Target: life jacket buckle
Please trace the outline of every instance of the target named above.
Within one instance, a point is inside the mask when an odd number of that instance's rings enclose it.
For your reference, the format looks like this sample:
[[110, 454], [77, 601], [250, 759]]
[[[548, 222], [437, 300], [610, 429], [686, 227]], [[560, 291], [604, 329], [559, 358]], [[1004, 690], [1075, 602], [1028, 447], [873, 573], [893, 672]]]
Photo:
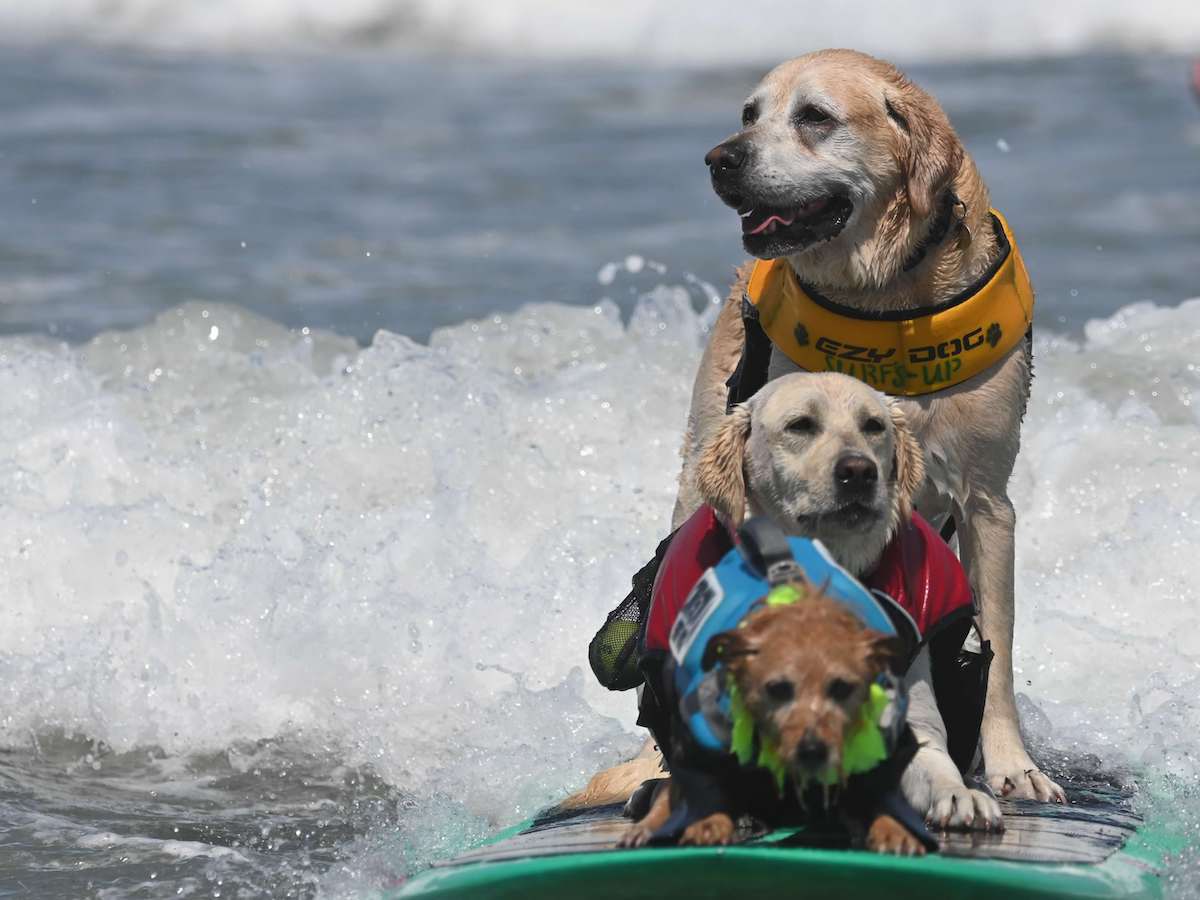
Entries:
[[769, 586], [773, 588], [785, 584], [806, 580], [804, 569], [794, 560], [785, 559], [774, 562], [768, 566], [765, 575]]

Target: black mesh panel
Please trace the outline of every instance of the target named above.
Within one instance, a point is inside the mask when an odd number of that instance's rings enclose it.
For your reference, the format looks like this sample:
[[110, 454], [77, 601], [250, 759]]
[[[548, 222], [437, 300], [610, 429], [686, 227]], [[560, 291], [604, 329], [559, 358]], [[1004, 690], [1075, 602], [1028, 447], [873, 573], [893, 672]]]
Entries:
[[632, 590], [608, 616], [605, 623], [593, 638], [589, 646], [589, 661], [594, 673], [601, 684], [611, 690], [620, 691], [635, 688], [643, 682], [643, 676], [638, 666], [642, 630], [649, 612], [654, 581], [666, 550], [674, 536], [674, 532], [659, 544], [653, 559], [632, 577]]

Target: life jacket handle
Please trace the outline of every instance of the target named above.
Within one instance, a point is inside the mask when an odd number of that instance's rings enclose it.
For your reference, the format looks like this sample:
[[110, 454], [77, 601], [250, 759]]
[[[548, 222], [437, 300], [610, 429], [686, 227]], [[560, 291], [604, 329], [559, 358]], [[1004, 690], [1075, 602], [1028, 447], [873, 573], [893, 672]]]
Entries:
[[750, 519], [738, 529], [739, 551], [748, 564], [773, 587], [786, 583], [804, 579], [804, 572], [795, 559], [787, 537], [781, 529], [767, 518], [761, 516]]

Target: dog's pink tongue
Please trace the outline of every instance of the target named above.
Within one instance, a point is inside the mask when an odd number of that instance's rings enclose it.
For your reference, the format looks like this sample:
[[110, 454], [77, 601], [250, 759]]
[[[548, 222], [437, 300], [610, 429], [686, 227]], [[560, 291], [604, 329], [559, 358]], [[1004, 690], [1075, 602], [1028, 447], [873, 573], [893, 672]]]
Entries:
[[756, 235], [766, 230], [775, 223], [785, 226], [790, 226], [795, 221], [794, 217], [789, 219], [785, 219], [779, 215], [771, 214], [758, 226], [749, 232], [749, 234]]

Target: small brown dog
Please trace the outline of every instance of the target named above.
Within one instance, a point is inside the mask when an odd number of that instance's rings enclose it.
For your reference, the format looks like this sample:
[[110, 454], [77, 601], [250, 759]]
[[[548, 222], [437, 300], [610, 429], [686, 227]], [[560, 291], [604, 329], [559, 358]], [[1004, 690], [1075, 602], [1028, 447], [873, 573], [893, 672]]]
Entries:
[[[900, 640], [868, 628], [843, 604], [802, 583], [794, 587], [805, 596], [792, 604], [758, 606], [743, 618], [739, 626], [712, 636], [704, 650], [705, 662], [721, 661], [730, 685], [735, 685], [763, 745], [771, 748], [780, 771], [733, 766], [734, 759], [704, 760], [706, 773], [720, 780], [720, 787], [692, 806], [705, 811], [719, 807], [685, 827], [678, 843], [685, 845], [724, 845], [733, 841], [736, 818], [745, 813], [771, 824], [810, 819], [808, 812], [835, 813], [849, 831], [853, 843], [884, 854], [924, 855], [927, 845], [892, 814], [882, 795], [898, 796], [899, 776], [917, 748], [908, 728], [889, 758], [864, 776], [839, 775], [834, 785], [824, 773], [845, 773], [843, 751], [849, 737], [862, 726], [872, 685], [900, 653]], [[647, 843], [689, 799], [699, 779], [679, 776], [660, 782], [648, 813], [625, 834], [620, 846], [637, 847]], [[783, 794], [783, 774], [792, 790], [791, 796]], [[837, 809], [827, 809], [832, 796]]]

